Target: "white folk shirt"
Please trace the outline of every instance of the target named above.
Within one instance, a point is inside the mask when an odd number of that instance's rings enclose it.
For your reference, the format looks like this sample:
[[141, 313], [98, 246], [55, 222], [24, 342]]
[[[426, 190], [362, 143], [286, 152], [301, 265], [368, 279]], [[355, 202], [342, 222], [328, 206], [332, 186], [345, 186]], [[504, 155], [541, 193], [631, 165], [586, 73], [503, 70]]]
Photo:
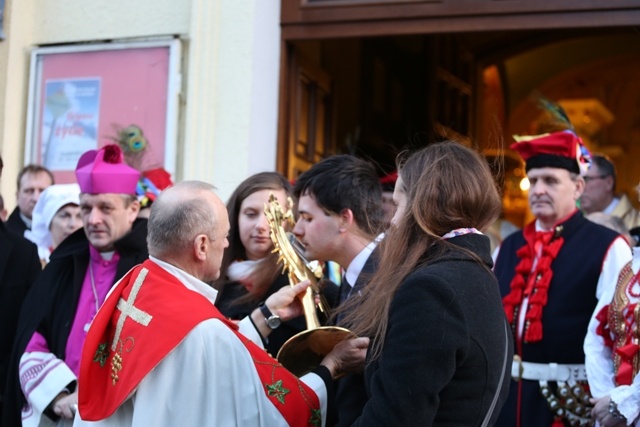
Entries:
[[[631, 385], [624, 385], [616, 387], [614, 381], [614, 367], [611, 348], [605, 345], [603, 337], [596, 332], [599, 322], [596, 317], [603, 307], [612, 302], [617, 282], [617, 276], [606, 289], [601, 298], [591, 319], [584, 345], [586, 370], [591, 393], [594, 397], [599, 398], [609, 395], [617, 405], [620, 412], [628, 420], [635, 420], [634, 426], [640, 426], [640, 420], [636, 420], [640, 414], [640, 378], [636, 376]], [[637, 274], [640, 269], [640, 247], [633, 247], [633, 253], [632, 268], [633, 274]], [[630, 304], [634, 302], [631, 296], [627, 294]], [[636, 298], [635, 302], [640, 303], [640, 299]]]

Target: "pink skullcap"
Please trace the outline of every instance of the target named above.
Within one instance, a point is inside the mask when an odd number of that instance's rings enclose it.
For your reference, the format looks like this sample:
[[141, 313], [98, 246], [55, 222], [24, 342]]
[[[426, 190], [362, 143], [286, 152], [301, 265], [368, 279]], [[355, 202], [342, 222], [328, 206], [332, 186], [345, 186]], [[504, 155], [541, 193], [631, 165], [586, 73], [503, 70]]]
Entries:
[[98, 194], [111, 193], [136, 195], [136, 186], [140, 176], [140, 172], [124, 163], [124, 156], [119, 146], [114, 144], [109, 144], [98, 150], [91, 150], [85, 153], [80, 157], [75, 171], [77, 180], [82, 193]]

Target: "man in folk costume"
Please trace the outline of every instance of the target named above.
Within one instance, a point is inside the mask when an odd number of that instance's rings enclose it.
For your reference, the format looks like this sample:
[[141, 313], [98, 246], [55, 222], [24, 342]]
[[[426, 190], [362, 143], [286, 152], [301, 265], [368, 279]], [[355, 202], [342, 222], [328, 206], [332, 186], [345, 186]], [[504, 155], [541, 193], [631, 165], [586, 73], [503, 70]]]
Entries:
[[515, 343], [515, 352], [510, 393], [496, 425], [531, 427], [589, 424], [589, 392], [584, 364], [583, 342], [591, 316], [600, 297], [615, 285], [618, 273], [631, 257], [630, 248], [624, 239], [616, 233], [585, 219], [575, 205], [585, 186], [583, 177], [589, 166], [588, 152], [577, 135], [568, 130], [524, 138], [511, 146], [525, 159], [527, 175], [530, 182], [529, 197], [530, 208], [536, 219], [522, 230], [509, 236], [499, 248], [494, 269], [498, 279], [507, 317], [512, 326]]
[[82, 347], [90, 324], [113, 284], [134, 266], [147, 258], [146, 241], [146, 220], [136, 220], [139, 204], [135, 195], [139, 172], [123, 163], [123, 156], [118, 146], [108, 145], [101, 149], [89, 151], [80, 157], [76, 170], [76, 177], [81, 190], [80, 203], [83, 227], [65, 239], [51, 255], [50, 263], [44, 269], [23, 304], [11, 364], [11, 375], [8, 381], [6, 408], [12, 408], [3, 414], [3, 426], [17, 426], [22, 418], [22, 426], [71, 425], [77, 400], [76, 387]]
[[[323, 426], [327, 409], [327, 395], [333, 376], [348, 365], [347, 360], [326, 357], [321, 367], [299, 379], [285, 369], [259, 346], [271, 331], [262, 310], [258, 308], [237, 324], [225, 319], [214, 305], [218, 292], [205, 283], [213, 281], [219, 276], [223, 253], [228, 244], [229, 222], [225, 207], [211, 185], [195, 181], [182, 182], [162, 192], [153, 205], [149, 221], [149, 259], [133, 269], [115, 286], [92, 324], [84, 346], [79, 379], [79, 407], [74, 426], [248, 426]], [[270, 322], [277, 315], [281, 321], [301, 315], [302, 307], [297, 296], [307, 288], [308, 281], [285, 288], [267, 298], [265, 305], [270, 312]], [[357, 349], [353, 364], [364, 362], [364, 352]]]
[[608, 287], [598, 303], [592, 317], [584, 344], [585, 362], [590, 389], [593, 396], [592, 402], [595, 406], [592, 411], [593, 417], [602, 427], [636, 425], [640, 425], [640, 379], [637, 375], [640, 369], [640, 247], [633, 247], [633, 260], [623, 267], [614, 287]]

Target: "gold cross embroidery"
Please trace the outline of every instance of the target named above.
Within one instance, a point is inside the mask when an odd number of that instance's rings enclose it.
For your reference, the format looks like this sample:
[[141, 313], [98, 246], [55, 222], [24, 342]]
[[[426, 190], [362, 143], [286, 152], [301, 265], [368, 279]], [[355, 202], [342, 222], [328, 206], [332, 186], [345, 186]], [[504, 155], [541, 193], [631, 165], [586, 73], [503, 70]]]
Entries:
[[128, 299], [125, 301], [122, 297], [118, 302], [117, 307], [121, 312], [117, 322], [116, 329], [113, 341], [112, 340], [111, 350], [115, 351], [117, 347], [125, 320], [128, 317], [135, 321], [135, 322], [144, 326], [148, 326], [153, 317], [149, 314], [141, 310], [134, 306], [135, 300], [149, 270], [143, 268], [135, 281]]
[[[111, 372], [112, 384], [115, 385], [119, 379], [118, 373], [122, 368], [122, 358], [121, 354], [125, 343], [120, 344], [120, 352], [116, 352], [118, 345], [121, 341], [121, 335], [123, 327], [127, 317], [140, 324], [146, 327], [153, 318], [150, 314], [143, 311], [134, 306], [135, 301], [148, 272], [144, 267], [138, 275], [127, 300], [120, 298], [116, 306], [121, 312], [116, 325], [116, 329], [111, 348], [116, 353], [111, 361]], [[133, 341], [133, 337], [129, 337], [125, 341], [129, 340]]]

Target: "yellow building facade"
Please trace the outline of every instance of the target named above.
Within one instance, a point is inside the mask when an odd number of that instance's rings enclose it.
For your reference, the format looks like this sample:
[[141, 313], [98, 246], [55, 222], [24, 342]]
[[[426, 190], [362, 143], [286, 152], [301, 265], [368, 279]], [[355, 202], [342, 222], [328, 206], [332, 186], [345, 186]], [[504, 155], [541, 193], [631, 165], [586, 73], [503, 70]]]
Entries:
[[151, 41], [176, 40], [179, 52], [176, 83], [168, 95], [174, 102], [174, 128], [169, 134], [172, 156], [165, 161], [175, 180], [198, 179], [213, 183], [225, 199], [240, 181], [250, 174], [265, 170], [276, 170], [277, 113], [280, 43], [280, 2], [273, 0], [236, 1], [232, 0], [138, 0], [134, 2], [123, 0], [102, 1], [70, 0], [51, 1], [29, 0], [6, 0], [4, 20], [5, 39], [0, 44], [0, 152], [5, 164], [0, 189], [9, 210], [15, 206], [16, 176], [22, 166], [29, 162], [27, 137], [29, 85], [32, 51], [42, 47], [82, 45], [96, 43], [137, 43]]

